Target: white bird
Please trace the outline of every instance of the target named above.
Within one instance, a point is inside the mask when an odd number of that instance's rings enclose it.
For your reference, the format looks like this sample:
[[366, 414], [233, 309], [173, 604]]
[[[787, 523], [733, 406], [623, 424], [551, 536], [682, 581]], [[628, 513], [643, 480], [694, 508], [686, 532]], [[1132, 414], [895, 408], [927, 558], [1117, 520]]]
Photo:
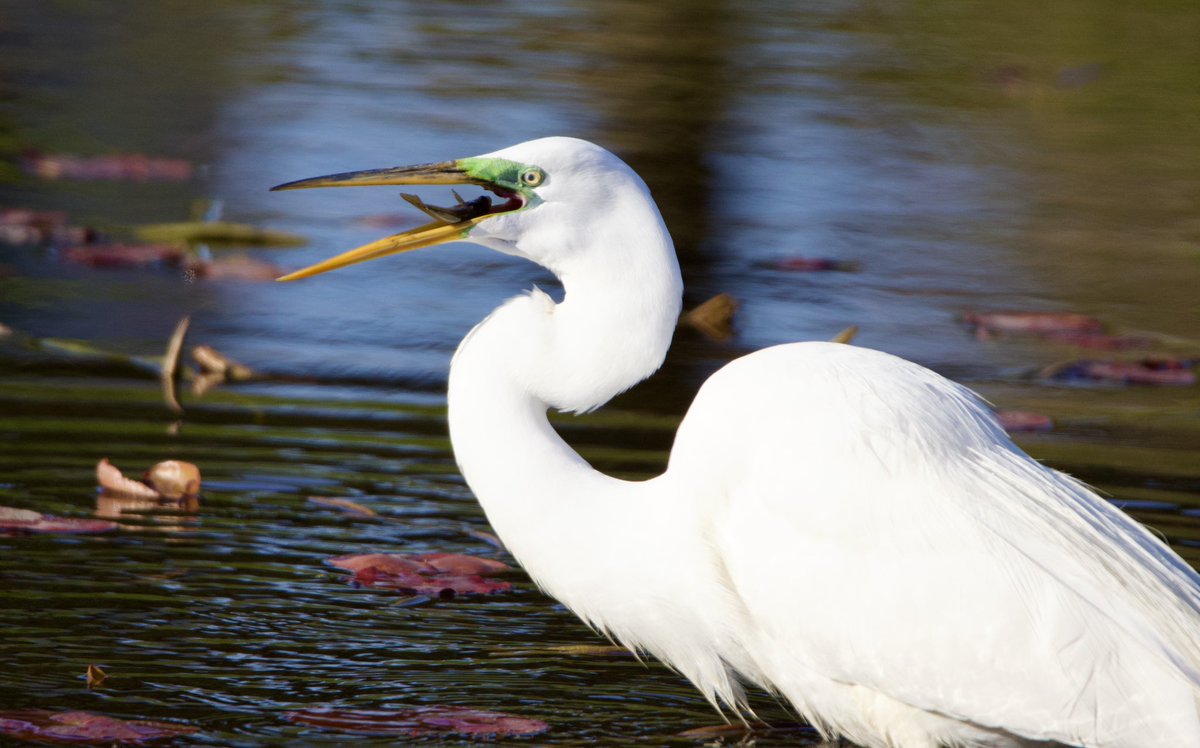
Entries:
[[466, 336], [453, 359], [449, 380], [449, 429], [458, 465], [498, 535], [535, 582], [592, 626], [632, 649], [651, 654], [688, 678], [714, 706], [749, 714], [743, 684], [778, 693], [823, 733], [873, 747], [1016, 746], [1039, 740], [1099, 748], [1200, 747], [1200, 577], [1168, 546], [1084, 485], [1033, 460], [1014, 445], [976, 394], [924, 368], [886, 353], [835, 343], [799, 342], [760, 350], [727, 364], [704, 384], [679, 428], [666, 472], [645, 482], [614, 479], [595, 470], [548, 425], [547, 410], [589, 412], [661, 366], [681, 308], [681, 278], [671, 239], [644, 181], [609, 151], [579, 139], [547, 137], [478, 157], [418, 166], [345, 173], [285, 184], [275, 189], [390, 184], [477, 184], [497, 195], [438, 209], [410, 199], [437, 220], [284, 277], [288, 280], [415, 248], [461, 239], [533, 261], [555, 273], [566, 291], [560, 304], [536, 289], [505, 302]]

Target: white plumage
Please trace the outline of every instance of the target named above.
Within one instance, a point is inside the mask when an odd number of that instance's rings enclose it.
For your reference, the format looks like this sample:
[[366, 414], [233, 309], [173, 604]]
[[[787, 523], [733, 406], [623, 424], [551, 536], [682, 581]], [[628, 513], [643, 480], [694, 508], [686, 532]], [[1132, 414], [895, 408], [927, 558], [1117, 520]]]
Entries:
[[[976, 395], [930, 371], [888, 354], [834, 343], [799, 343], [762, 350], [730, 363], [705, 383], [679, 429], [666, 473], [649, 481], [629, 482], [599, 474], [558, 437], [546, 420], [547, 408], [588, 411], [655, 371], [663, 360], [680, 308], [681, 282], [670, 238], [644, 183], [618, 158], [585, 141], [550, 137], [459, 163], [467, 175], [522, 195], [521, 207], [473, 219], [466, 239], [543, 264], [563, 281], [563, 303], [536, 291], [505, 303], [465, 338], [450, 369], [449, 420], [456, 458], [497, 533], [536, 582], [593, 626], [679, 670], [715, 705], [746, 712], [743, 682], [778, 692], [822, 732], [879, 747], [1014, 746], [1037, 740], [1104, 748], [1200, 747], [1200, 595], [1197, 574], [1157, 538], [1078, 482], [1031, 459], [1012, 443]], [[514, 190], [493, 165], [535, 166], [544, 175], [534, 189]]]

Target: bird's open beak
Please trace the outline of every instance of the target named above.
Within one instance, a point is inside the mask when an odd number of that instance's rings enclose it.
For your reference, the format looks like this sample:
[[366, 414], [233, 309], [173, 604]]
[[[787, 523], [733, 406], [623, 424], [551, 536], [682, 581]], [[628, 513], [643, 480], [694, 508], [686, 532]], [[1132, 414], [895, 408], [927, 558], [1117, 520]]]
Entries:
[[297, 280], [368, 260], [457, 240], [464, 238], [473, 227], [488, 217], [520, 208], [523, 203], [518, 196], [484, 180], [471, 176], [454, 161], [440, 163], [341, 173], [290, 182], [273, 187], [272, 191], [326, 187], [400, 185], [452, 185], [473, 184], [485, 187], [507, 201], [496, 206], [486, 195], [467, 202], [460, 199], [457, 205], [446, 208], [425, 205], [420, 199], [410, 195], [404, 196], [408, 201], [434, 218], [433, 222], [371, 243], [278, 278], [279, 282]]

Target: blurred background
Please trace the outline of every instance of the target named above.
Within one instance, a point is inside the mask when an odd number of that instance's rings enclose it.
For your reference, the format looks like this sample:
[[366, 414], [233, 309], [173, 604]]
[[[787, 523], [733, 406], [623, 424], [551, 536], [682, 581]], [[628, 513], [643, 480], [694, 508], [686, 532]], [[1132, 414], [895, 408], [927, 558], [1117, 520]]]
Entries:
[[[517, 573], [513, 594], [425, 605], [350, 586], [321, 560], [350, 551], [452, 551], [506, 558], [472, 534], [488, 528], [454, 467], [443, 423], [445, 371], [458, 340], [496, 304], [535, 283], [554, 293], [555, 281], [541, 269], [464, 244], [350, 268], [312, 281], [275, 285], [269, 278], [422, 221], [393, 189], [268, 193], [271, 185], [325, 173], [467, 157], [547, 134], [583, 136], [617, 152], [646, 179], [677, 242], [690, 309], [721, 293], [737, 300], [732, 326], [684, 324], [663, 372], [596, 415], [558, 421], [566, 437], [602, 470], [643, 478], [662, 469], [675, 425], [701, 381], [724, 362], [757, 347], [860, 329], [854, 343], [901, 354], [975, 388], [1011, 417], [1016, 438], [1034, 455], [1091, 483], [1165, 534], [1193, 564], [1200, 560], [1200, 402], [1193, 365], [1200, 352], [1200, 6], [1179, 0], [1029, 2], [857, 1], [461, 2], [0, 0], [0, 504], [62, 516], [115, 515], [97, 504], [93, 466], [104, 456], [135, 476], [159, 458], [194, 461], [206, 478], [201, 506], [118, 509], [116, 534], [0, 538], [0, 703], [12, 708], [85, 709], [129, 718], [176, 719], [202, 729], [184, 741], [225, 745], [345, 740], [337, 732], [307, 733], [284, 716], [302, 708], [454, 704], [512, 711], [551, 723], [541, 742], [688, 742], [673, 735], [718, 720], [675, 674], [627, 659], [545, 649], [598, 640]], [[196, 380], [187, 350], [205, 343], [254, 371], [198, 396], [182, 381], [182, 415], [164, 403], [157, 374], [172, 328], [190, 314], [183, 369]], [[307, 501], [316, 494], [354, 499], [379, 514], [360, 521]], [[230, 242], [230, 234], [158, 226], [191, 221], [245, 224], [258, 232]], [[81, 674], [93, 662], [117, 676], [108, 690], [87, 690]], [[446, 204], [446, 191], [426, 190], [425, 200]], [[764, 699], [764, 716], [787, 718]]]

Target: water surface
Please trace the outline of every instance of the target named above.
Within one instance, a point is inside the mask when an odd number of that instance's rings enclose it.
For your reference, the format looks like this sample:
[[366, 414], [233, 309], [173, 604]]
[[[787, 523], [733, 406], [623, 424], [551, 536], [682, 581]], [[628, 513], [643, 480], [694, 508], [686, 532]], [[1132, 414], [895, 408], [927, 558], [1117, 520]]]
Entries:
[[[178, 184], [42, 182], [7, 169], [0, 205], [69, 211], [73, 221], [105, 229], [188, 218], [195, 200], [217, 201], [222, 217], [302, 233], [311, 243], [300, 249], [196, 247], [298, 267], [387, 233], [364, 217], [415, 213], [390, 189], [268, 194], [267, 186], [316, 174], [474, 155], [544, 134], [577, 134], [615, 149], [646, 177], [676, 238], [692, 305], [723, 291], [741, 300], [733, 338], [722, 343], [683, 329], [662, 373], [594, 416], [559, 421], [566, 437], [602, 470], [643, 478], [663, 468], [675, 423], [705, 375], [746, 350], [861, 327], [857, 342], [915, 359], [980, 390], [1000, 408], [1035, 410], [1055, 419], [1055, 430], [1019, 438], [1030, 453], [1093, 484], [1164, 534], [1191, 563], [1200, 562], [1200, 399], [1196, 387], [1050, 386], [1033, 373], [1068, 358], [1110, 356], [1017, 336], [976, 340], [957, 319], [967, 309], [1078, 311], [1100, 317], [1115, 332], [1153, 335], [1158, 355], [1199, 357], [1200, 180], [1199, 11], [1182, 2], [1141, 9], [1114, 2], [976, 4], [823, 2], [801, 13], [787, 2], [356, 3], [324, 1], [96, 4], [60, 1], [4, 7], [0, 144], [7, 152], [144, 153], [186, 158], [200, 165], [196, 179]], [[111, 536], [0, 538], [0, 706], [89, 710], [125, 717], [183, 720], [202, 729], [180, 743], [224, 745], [322, 744], [358, 739], [303, 730], [282, 718], [292, 708], [459, 704], [544, 718], [553, 729], [537, 743], [687, 743], [672, 735], [719, 720], [689, 686], [657, 663], [553, 651], [552, 646], [602, 642], [517, 572], [513, 594], [411, 606], [396, 595], [353, 588], [322, 560], [354, 551], [459, 552], [506, 558], [476, 534], [488, 526], [454, 466], [444, 425], [444, 375], [457, 340], [498, 302], [534, 283], [557, 292], [544, 270], [458, 244], [287, 285], [189, 279], [179, 268], [93, 269], [67, 263], [58, 248], [0, 246], [0, 320], [17, 331], [0, 349], [0, 504], [84, 517], [99, 510], [92, 469], [103, 456], [133, 474], [164, 458], [199, 464], [206, 484], [199, 513], [127, 511]], [[153, 373], [119, 356], [159, 356], [176, 319], [191, 314], [190, 336], [271, 376], [186, 400], [182, 418], [164, 408]], [[801, 255], [856, 264], [857, 272], [785, 273], [769, 263]], [[362, 521], [306, 501], [315, 495], [353, 498], [382, 516]], [[106, 360], [59, 353], [46, 339], [76, 339], [120, 357]], [[82, 677], [89, 662], [110, 673], [109, 687], [89, 692]], [[787, 714], [764, 696], [755, 702], [764, 717], [781, 722]]]

